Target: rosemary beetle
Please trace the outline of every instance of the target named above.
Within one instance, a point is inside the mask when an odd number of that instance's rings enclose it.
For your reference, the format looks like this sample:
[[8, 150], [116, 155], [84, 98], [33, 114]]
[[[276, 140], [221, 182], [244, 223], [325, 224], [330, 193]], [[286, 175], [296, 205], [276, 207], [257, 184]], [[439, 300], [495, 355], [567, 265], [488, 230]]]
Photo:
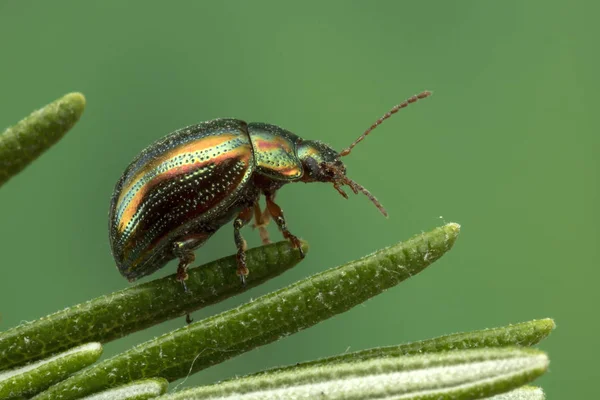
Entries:
[[[258, 228], [263, 243], [270, 243], [266, 226], [272, 218], [284, 237], [303, 254], [298, 238], [290, 232], [281, 208], [275, 203], [275, 195], [285, 184], [293, 182], [322, 182], [330, 184], [344, 197], [349, 198], [343, 187], [348, 186], [352, 192], [365, 194], [383, 215], [387, 215], [385, 209], [371, 193], [346, 175], [346, 168], [341, 158], [349, 155], [354, 147], [380, 124], [402, 108], [430, 95], [426, 90], [395, 106], [372, 125], [347, 148], [339, 152], [318, 140], [305, 140], [291, 132], [272, 124], [260, 123], [249, 123], [236, 119], [217, 119], [186, 127], [172, 133], [144, 149], [127, 168], [117, 183], [110, 203], [109, 224], [109, 238], [113, 256], [122, 275], [132, 281], [152, 273], [173, 259], [178, 259], [177, 279], [185, 285], [188, 267], [194, 260], [194, 250], [201, 246], [221, 227], [233, 221], [234, 239], [237, 250], [237, 272], [243, 281], [248, 272], [245, 260], [246, 244], [239, 231], [254, 218], [254, 226]], [[266, 207], [262, 210], [259, 203], [261, 195], [266, 198]]]

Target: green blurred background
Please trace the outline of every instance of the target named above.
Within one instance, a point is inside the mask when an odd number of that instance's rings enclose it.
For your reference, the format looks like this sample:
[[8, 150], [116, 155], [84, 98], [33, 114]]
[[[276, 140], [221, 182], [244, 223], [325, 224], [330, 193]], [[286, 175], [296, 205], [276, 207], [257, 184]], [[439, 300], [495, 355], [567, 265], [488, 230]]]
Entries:
[[[2, 188], [0, 200], [2, 259], [0, 282], [0, 330], [128, 285], [114, 267], [108, 246], [107, 215], [112, 188], [129, 161], [147, 144], [177, 128], [220, 116], [278, 124], [305, 138], [320, 139], [341, 150], [391, 106], [424, 89], [434, 90], [434, 96], [402, 111], [361, 144], [347, 160], [349, 175], [372, 191], [390, 211], [386, 221], [363, 196], [345, 200], [326, 185], [288, 185], [278, 195], [292, 231], [312, 243], [308, 258], [292, 271], [248, 293], [194, 314], [196, 320], [449, 221], [459, 222], [464, 227], [455, 249], [423, 274], [338, 317], [190, 377], [181, 387], [208, 382], [269, 367], [338, 353], [545, 317], [555, 317], [559, 328], [540, 347], [549, 352], [552, 362], [549, 373], [539, 381], [551, 398], [582, 398], [591, 392], [592, 378], [597, 376], [596, 347], [589, 344], [600, 325], [596, 316], [598, 268], [598, 146], [598, 89], [597, 3], [546, 1], [461, 2], [241, 1], [216, 2], [80, 1], [0, 1], [0, 126], [9, 126], [34, 110], [70, 91], [83, 91], [89, 103], [82, 120], [58, 145]], [[234, 252], [232, 228], [227, 226], [197, 253], [200, 263]], [[107, 345], [105, 357], [185, 323], [181, 318]], [[259, 244], [258, 235], [248, 228], [243, 233], [252, 246]], [[173, 264], [152, 277], [173, 273]]]

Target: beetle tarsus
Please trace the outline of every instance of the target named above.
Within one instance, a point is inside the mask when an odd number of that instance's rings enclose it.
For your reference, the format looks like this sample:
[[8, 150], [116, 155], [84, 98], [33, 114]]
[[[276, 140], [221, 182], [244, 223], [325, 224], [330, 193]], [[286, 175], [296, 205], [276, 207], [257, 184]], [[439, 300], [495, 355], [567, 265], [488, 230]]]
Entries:
[[193, 321], [193, 317], [192, 319], [189, 313], [186, 313], [186, 324], [190, 325]]
[[246, 287], [246, 277], [249, 273], [249, 271], [246, 265], [246, 260], [245, 253], [242, 249], [242, 251], [238, 251], [237, 257], [238, 267], [236, 272], [240, 279], [242, 286]]
[[242, 285], [245, 286], [246, 284], [246, 277], [249, 273], [249, 271], [246, 264], [246, 260], [245, 249], [244, 250], [243, 248], [238, 250], [237, 257], [237, 261], [238, 267], [236, 272], [237, 274], [240, 278]]
[[185, 263], [181, 263], [180, 261], [180, 263], [177, 270], [176, 278], [182, 285], [186, 293], [189, 293], [189, 290], [185, 281], [187, 280], [189, 276], [187, 272], [187, 264]]
[[295, 248], [297, 248], [299, 252], [300, 258], [305, 258], [305, 254], [302, 247], [300, 240], [295, 236], [292, 235], [292, 239], [291, 240]]
[[234, 221], [234, 238], [237, 249], [237, 263], [238, 267], [237, 270], [237, 274], [242, 278], [242, 284], [246, 285], [245, 284], [245, 276], [248, 276], [249, 271], [246, 265], [246, 256], [245, 252], [247, 245], [240, 232], [241, 228], [250, 222], [252, 218], [252, 214], [253, 208], [249, 207], [241, 211]]
[[239, 273], [241, 274], [238, 274], [240, 278], [241, 285], [244, 287], [246, 287], [247, 282], [246, 281], [246, 275], [243, 273]]
[[301, 259], [302, 258], [306, 257], [302, 248], [301, 241], [294, 235], [289, 232], [283, 213], [282, 209], [273, 201], [273, 196], [267, 195], [266, 194], [267, 208], [269, 212], [275, 221], [284, 238], [291, 242], [293, 247], [298, 249], [300, 254]]
[[192, 250], [186, 247], [186, 242], [180, 242], [175, 242], [173, 249], [175, 255], [179, 258], [179, 262], [176, 275], [176, 279], [181, 283], [186, 293], [190, 293], [185, 282], [189, 277], [187, 270], [188, 270], [189, 265], [195, 261], [195, 256]]
[[185, 293], [189, 293], [189, 290], [184, 280], [182, 280], [180, 281], [183, 287]]

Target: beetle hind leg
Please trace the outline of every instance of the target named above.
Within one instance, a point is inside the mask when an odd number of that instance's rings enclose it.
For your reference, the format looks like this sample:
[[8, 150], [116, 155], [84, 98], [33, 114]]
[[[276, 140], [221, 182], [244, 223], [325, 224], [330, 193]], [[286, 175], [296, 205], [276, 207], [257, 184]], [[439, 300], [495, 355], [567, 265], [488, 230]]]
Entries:
[[294, 247], [298, 249], [301, 258], [304, 258], [305, 254], [302, 248], [300, 240], [288, 230], [282, 209], [274, 202], [272, 195], [266, 195], [267, 209], [275, 221], [283, 235], [285, 239], [290, 241]]
[[240, 232], [241, 228], [250, 222], [252, 218], [253, 211], [253, 207], [248, 207], [240, 212], [234, 221], [234, 236], [235, 242], [237, 249], [237, 273], [240, 277], [242, 284], [245, 284], [245, 277], [250, 273], [246, 265], [246, 256], [245, 252], [247, 245]]
[[186, 246], [186, 241], [174, 242], [174, 254], [179, 258], [179, 262], [176, 276], [178, 281], [183, 285], [185, 292], [189, 292], [187, 286], [185, 282], [188, 278], [187, 270], [190, 264], [192, 264], [195, 260], [195, 255], [192, 249]]
[[[176, 278], [182, 285], [184, 289], [185, 293], [190, 293], [187, 286], [185, 282], [189, 276], [187, 270], [190, 264], [192, 264], [195, 260], [195, 255], [192, 249], [187, 245], [189, 241], [180, 241], [174, 243], [173, 251], [175, 255], [179, 258], [179, 262], [177, 270]], [[189, 325], [193, 320], [188, 312], [186, 315], [186, 323]]]

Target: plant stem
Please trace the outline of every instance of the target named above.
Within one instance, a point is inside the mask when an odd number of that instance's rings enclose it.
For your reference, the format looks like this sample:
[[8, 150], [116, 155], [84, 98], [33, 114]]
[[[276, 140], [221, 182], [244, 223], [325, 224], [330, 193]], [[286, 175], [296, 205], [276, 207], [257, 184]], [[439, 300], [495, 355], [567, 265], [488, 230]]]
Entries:
[[22, 170], [45, 151], [63, 137], [66, 132], [78, 121], [85, 108], [85, 97], [80, 93], [70, 93], [36, 111], [13, 126], [5, 130], [0, 136], [0, 186]]
[[111, 387], [142, 378], [159, 376], [171, 381], [175, 380], [250, 350], [312, 326], [335, 315], [344, 312], [421, 271], [451, 249], [459, 233], [459, 225], [452, 223], [417, 236], [407, 241], [376, 252], [357, 261], [319, 273], [280, 290], [261, 297], [240, 307], [189, 325], [142, 344], [77, 374], [46, 391], [38, 399], [73, 399]]
[[543, 319], [530, 321], [502, 327], [469, 332], [448, 335], [426, 340], [393, 346], [381, 347], [354, 352], [269, 370], [258, 373], [260, 374], [271, 373], [277, 371], [300, 369], [317, 365], [331, 364], [343, 362], [356, 362], [375, 358], [394, 357], [417, 354], [441, 352], [451, 350], [503, 347], [520, 346], [525, 347], [534, 345], [549, 335], [555, 327], [553, 319]]
[[[179, 317], [187, 313], [218, 302], [242, 292], [278, 275], [294, 266], [301, 260], [298, 250], [291, 247], [287, 241], [247, 250], [247, 263], [251, 272], [245, 287], [240, 284], [240, 280], [235, 271], [237, 266], [235, 256], [229, 256], [189, 270], [189, 278], [186, 282], [190, 293], [185, 293], [174, 275], [152, 281], [93, 299], [31, 322], [13, 328], [0, 334], [0, 370], [12, 367], [36, 360], [83, 343], [94, 341], [105, 343], [172, 318]], [[308, 251], [308, 244], [303, 242], [304, 253]]]
[[102, 353], [102, 346], [98, 343], [88, 343], [52, 357], [25, 366], [10, 370], [0, 372], [0, 399], [12, 398], [19, 396], [29, 397], [45, 390], [52, 385], [63, 380], [75, 372], [97, 361]]
[[280, 371], [256, 376], [244, 377], [218, 384], [195, 388], [164, 396], [159, 400], [258, 400], [326, 398], [332, 400], [373, 399], [434, 400], [477, 399], [509, 391], [531, 381], [544, 373], [548, 365], [546, 354], [530, 349], [505, 349], [492, 349], [461, 350], [423, 355], [417, 355], [324, 365], [317, 365], [293, 371]]
[[86, 397], [81, 400], [142, 400], [153, 399], [165, 393], [168, 387], [168, 382], [162, 378], [155, 378], [138, 381], [136, 381], [129, 384], [112, 389]]
[[544, 392], [541, 388], [529, 386], [526, 386], [521, 388], [505, 393], [497, 395], [496, 396], [487, 398], [487, 400], [544, 400], [545, 398]]

